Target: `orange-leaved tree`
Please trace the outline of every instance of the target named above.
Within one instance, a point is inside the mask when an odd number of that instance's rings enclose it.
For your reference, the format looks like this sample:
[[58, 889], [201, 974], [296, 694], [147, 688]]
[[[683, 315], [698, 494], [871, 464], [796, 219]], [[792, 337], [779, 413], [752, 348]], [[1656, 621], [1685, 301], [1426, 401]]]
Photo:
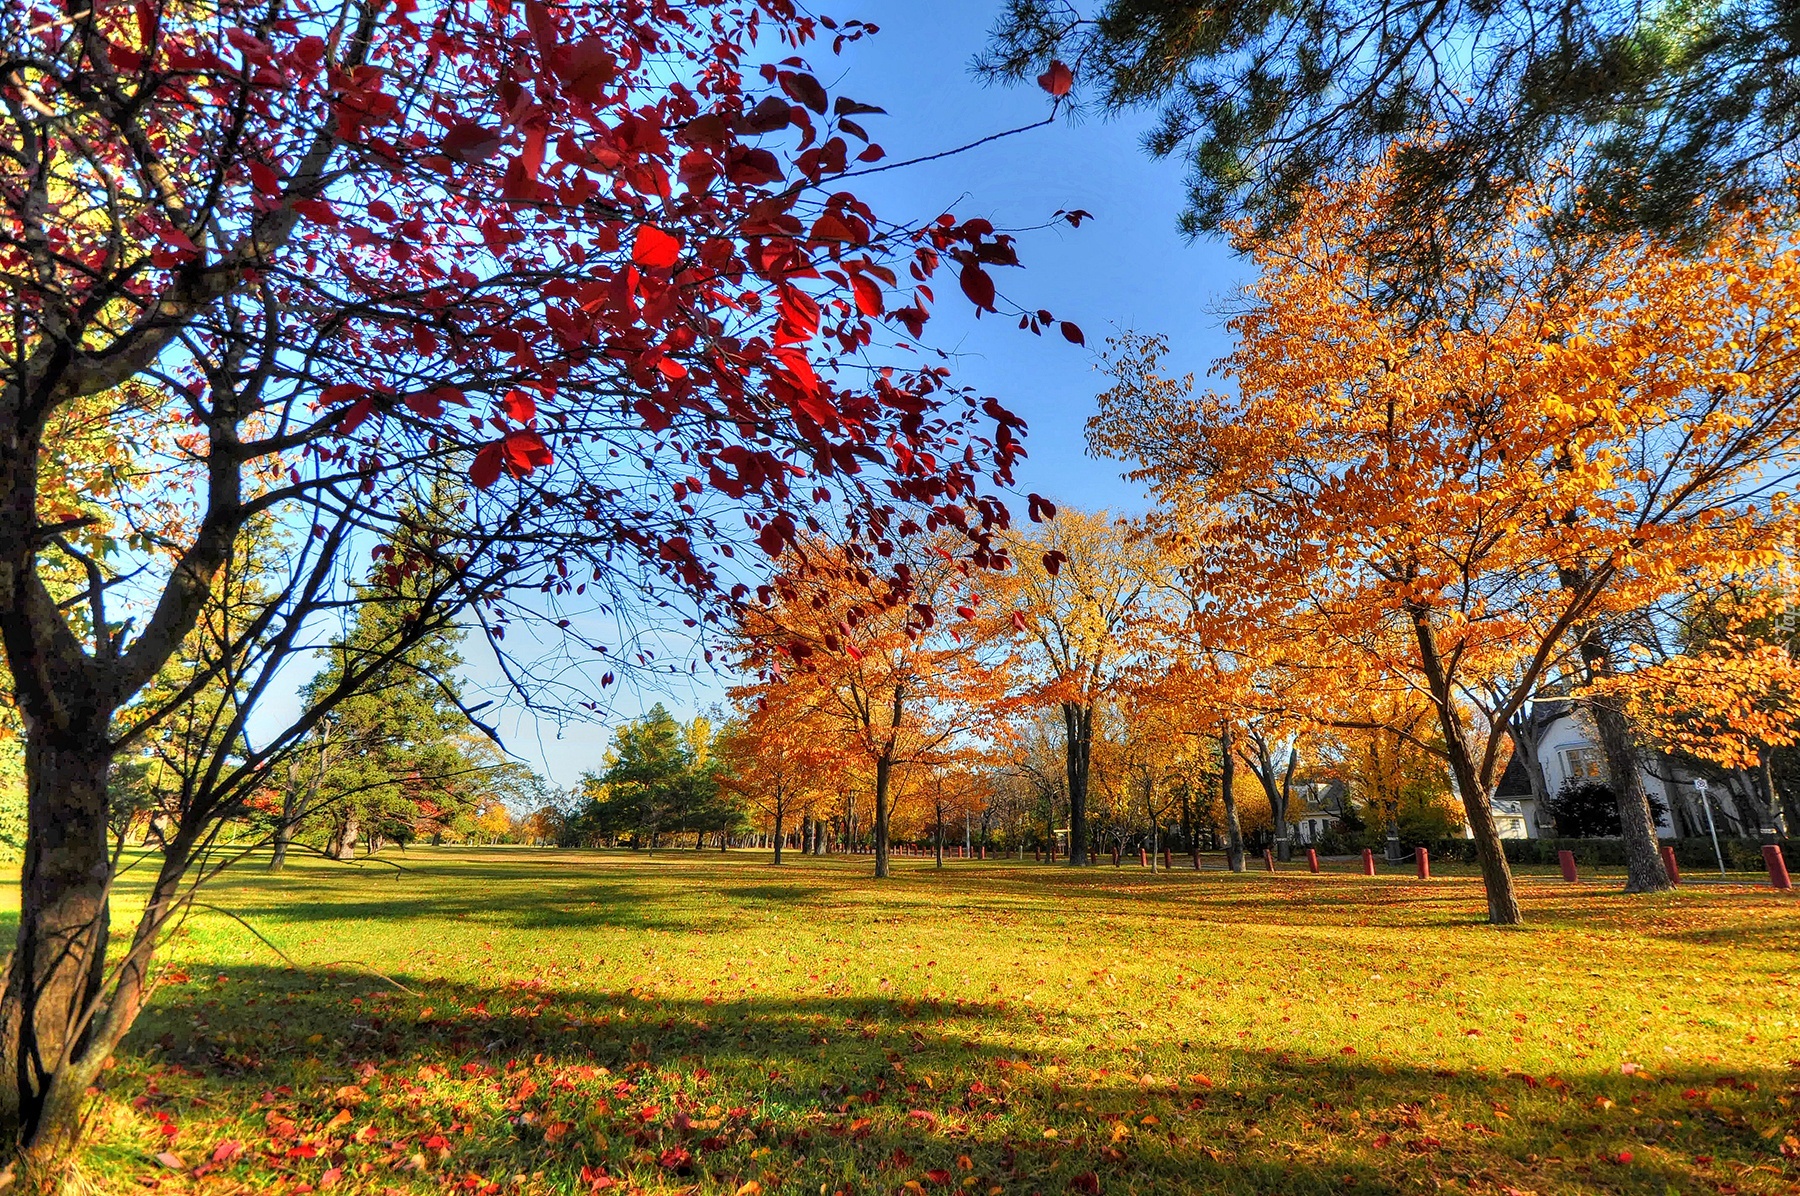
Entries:
[[[804, 541], [784, 557], [781, 572], [765, 590], [768, 600], [747, 606], [739, 620], [740, 664], [766, 681], [788, 689], [782, 700], [807, 703], [831, 730], [825, 742], [850, 765], [866, 770], [873, 783], [875, 876], [889, 875], [888, 845], [896, 769], [914, 763], [931, 765], [989, 720], [992, 709], [1004, 697], [1006, 668], [995, 617], [982, 613], [978, 583], [988, 579], [965, 559], [956, 559], [942, 543], [919, 537], [903, 545], [898, 562], [884, 562], [899, 581], [884, 593], [873, 564], [858, 548], [816, 539]], [[937, 611], [954, 611], [953, 618], [938, 619]]]
[[1089, 863], [1088, 803], [1096, 711], [1122, 691], [1133, 657], [1131, 634], [1135, 612], [1151, 586], [1155, 560], [1144, 555], [1129, 526], [1103, 512], [1064, 511], [1033, 534], [1019, 534], [1007, 540], [1016, 564], [1005, 580], [1005, 595], [1014, 615], [1022, 686], [1032, 702], [1055, 710], [1062, 720], [1065, 780], [1070, 817], [1068, 863], [1077, 866]]
[[1680, 611], [1679, 652], [1607, 679], [1597, 687], [1624, 703], [1639, 731], [1660, 747], [1726, 771], [1742, 783], [1740, 796], [1749, 798], [1762, 827], [1786, 820], [1790, 836], [1800, 827], [1800, 809], [1775, 781], [1775, 752], [1800, 745], [1800, 660], [1796, 660], [1790, 593], [1779, 587], [1738, 583], [1690, 597]]
[[[1542, 220], [1549, 199], [1521, 191], [1505, 230], [1459, 243], [1439, 285], [1419, 295], [1353, 249], [1394, 198], [1392, 169], [1384, 167], [1309, 196], [1290, 230], [1268, 240], [1239, 240], [1262, 271], [1233, 327], [1240, 347], [1222, 366], [1239, 393], [1192, 395], [1191, 382], [1159, 374], [1160, 340], [1128, 336], [1112, 352], [1115, 386], [1104, 396], [1093, 434], [1099, 448], [1132, 460], [1171, 512], [1193, 503], [1228, 512], [1219, 529], [1231, 567], [1214, 578], [1238, 618], [1303, 631], [1331, 651], [1356, 655], [1429, 695], [1480, 859], [1493, 923], [1523, 920], [1489, 804], [1506, 752], [1506, 721], [1560, 665], [1602, 676], [1611, 667], [1604, 628], [1695, 574], [1752, 568], [1776, 550], [1786, 509], [1770, 483], [1790, 471], [1800, 430], [1800, 253], [1783, 236], [1779, 213], [1759, 208], [1736, 213], [1702, 243], [1681, 252], [1639, 237], [1586, 242]], [[1591, 702], [1620, 801], [1632, 891], [1665, 887], [1650, 813], [1620, 705], [1601, 696]]]
[[791, 814], [811, 815], [814, 804], [825, 796], [834, 777], [835, 758], [828, 742], [831, 727], [814, 703], [815, 695], [801, 687], [764, 682], [732, 688], [731, 695], [737, 713], [724, 728], [718, 745], [720, 785], [768, 818], [772, 835], [774, 865], [781, 865], [786, 824]]

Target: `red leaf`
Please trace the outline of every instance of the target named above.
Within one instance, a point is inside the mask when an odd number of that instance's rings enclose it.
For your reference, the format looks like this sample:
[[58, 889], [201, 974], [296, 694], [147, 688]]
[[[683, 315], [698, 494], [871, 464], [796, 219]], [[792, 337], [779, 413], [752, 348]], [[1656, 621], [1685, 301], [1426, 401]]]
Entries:
[[500, 405], [503, 412], [508, 418], [517, 423], [526, 423], [536, 417], [536, 408], [535, 401], [530, 395], [515, 389], [507, 392]]
[[1035, 493], [1029, 493], [1028, 498], [1029, 515], [1034, 522], [1043, 522], [1055, 518], [1057, 509], [1055, 504]]
[[366, 397], [352, 404], [338, 425], [337, 432], [341, 435], [352, 434], [374, 411], [372, 399]]
[[526, 0], [525, 13], [528, 26], [540, 55], [548, 61], [558, 45], [560, 32], [556, 18], [549, 8], [539, 0]]
[[1053, 60], [1046, 72], [1038, 76], [1038, 82], [1043, 89], [1054, 97], [1060, 98], [1068, 93], [1072, 86], [1073, 77], [1071, 69], [1059, 60]]
[[1079, 1174], [1072, 1178], [1069, 1183], [1069, 1190], [1086, 1194], [1086, 1196], [1098, 1196], [1100, 1189], [1099, 1182], [1096, 1174], [1090, 1171]]
[[469, 477], [472, 483], [481, 489], [488, 489], [499, 479], [503, 462], [503, 452], [500, 443], [493, 443], [484, 446], [477, 452], [469, 471]]
[[1075, 344], [1085, 346], [1085, 338], [1080, 328], [1071, 321], [1062, 321], [1059, 326], [1061, 332], [1065, 339]]
[[827, 106], [827, 94], [822, 85], [811, 75], [791, 72], [781, 72], [778, 77], [781, 88], [788, 96], [816, 113], [824, 114]]
[[1047, 573], [1052, 576], [1057, 576], [1062, 565], [1067, 559], [1065, 555], [1059, 551], [1052, 551], [1042, 555], [1042, 563]]
[[996, 288], [991, 276], [976, 263], [970, 262], [964, 265], [960, 275], [960, 284], [965, 294], [978, 308], [991, 311], [995, 310], [994, 303], [996, 295]]
[[405, 396], [403, 403], [415, 414], [424, 419], [434, 419], [442, 416], [444, 410], [441, 398], [437, 391], [420, 394], [412, 394]]
[[180, 1157], [172, 1152], [161, 1152], [155, 1156], [157, 1162], [168, 1169], [177, 1170], [185, 1170], [186, 1164]]
[[223, 1164], [228, 1163], [239, 1156], [244, 1152], [243, 1144], [236, 1140], [225, 1140], [220, 1143], [212, 1153], [211, 1158], [214, 1163]]
[[876, 281], [862, 274], [856, 274], [851, 277], [857, 308], [863, 315], [873, 317], [880, 316], [884, 310], [884, 301], [881, 287]]
[[527, 475], [538, 467], [550, 465], [553, 461], [553, 454], [540, 434], [530, 430], [518, 430], [508, 433], [503, 440], [504, 462], [507, 472], [516, 477]]
[[280, 180], [273, 169], [259, 161], [252, 161], [249, 165], [249, 171], [254, 187], [261, 196], [276, 197], [281, 194]]
[[603, 98], [603, 90], [616, 76], [616, 63], [606, 40], [592, 36], [570, 47], [561, 64], [561, 76], [567, 93], [592, 103], [599, 103]]
[[1015, 610], [1012, 614], [1011, 619], [1014, 629], [1019, 632], [1024, 632], [1026, 629], [1026, 620], [1023, 612]]
[[500, 132], [475, 122], [461, 122], [451, 127], [440, 140], [439, 148], [444, 155], [454, 160], [467, 163], [481, 161], [492, 157], [500, 151], [502, 140]]
[[635, 264], [646, 269], [672, 269], [679, 259], [682, 241], [652, 224], [639, 227], [634, 241], [632, 255]]
[[933, 1185], [938, 1186], [947, 1185], [951, 1180], [951, 1173], [944, 1169], [933, 1169], [925, 1173], [924, 1179]]
[[958, 615], [965, 620], [972, 620], [976, 614], [975, 610], [971, 607], [964, 605], [955, 608]]

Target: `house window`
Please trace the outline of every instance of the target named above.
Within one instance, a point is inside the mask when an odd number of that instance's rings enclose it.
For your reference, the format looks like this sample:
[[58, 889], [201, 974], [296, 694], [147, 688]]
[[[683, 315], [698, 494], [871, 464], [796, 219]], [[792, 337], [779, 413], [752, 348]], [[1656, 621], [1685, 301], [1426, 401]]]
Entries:
[[1561, 753], [1565, 778], [1571, 781], [1606, 781], [1607, 775], [1603, 751], [1594, 747], [1564, 748]]

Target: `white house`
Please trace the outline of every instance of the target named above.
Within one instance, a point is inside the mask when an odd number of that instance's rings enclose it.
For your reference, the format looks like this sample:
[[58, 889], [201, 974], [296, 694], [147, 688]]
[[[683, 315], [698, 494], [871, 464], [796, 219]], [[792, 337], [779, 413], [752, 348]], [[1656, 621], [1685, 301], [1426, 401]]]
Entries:
[[[1534, 735], [1546, 793], [1554, 794], [1571, 781], [1607, 779], [1605, 757], [1589, 718], [1566, 701], [1538, 702], [1532, 712], [1530, 732]], [[1640, 773], [1646, 793], [1662, 806], [1655, 826], [1660, 839], [1705, 833], [1705, 811], [1690, 775], [1668, 758], [1658, 755], [1645, 760]], [[1497, 787], [1493, 808], [1504, 838], [1554, 837], [1554, 822], [1534, 796], [1524, 762], [1515, 755]], [[1754, 832], [1744, 822], [1732, 792], [1715, 787], [1709, 795], [1720, 835]], [[1509, 816], [1516, 812], [1519, 829], [1510, 834], [1503, 808]]]

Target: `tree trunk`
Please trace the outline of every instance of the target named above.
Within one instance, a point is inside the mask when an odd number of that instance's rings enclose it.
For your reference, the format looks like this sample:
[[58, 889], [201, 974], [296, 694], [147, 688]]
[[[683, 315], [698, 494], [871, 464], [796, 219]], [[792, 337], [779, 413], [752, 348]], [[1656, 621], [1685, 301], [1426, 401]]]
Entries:
[[890, 813], [889, 804], [889, 791], [892, 767], [892, 760], [884, 755], [876, 760], [875, 776], [874, 877], [885, 878], [889, 876], [888, 834]]
[[1790, 837], [1794, 829], [1783, 807], [1782, 797], [1775, 781], [1772, 763], [1772, 750], [1766, 746], [1759, 749], [1759, 773], [1772, 817], [1771, 824], [1780, 838]]
[[1087, 815], [1087, 803], [1091, 756], [1093, 707], [1072, 703], [1064, 703], [1066, 775], [1070, 808], [1070, 838], [1068, 861], [1071, 866], [1085, 866], [1089, 861]]
[[1271, 809], [1272, 831], [1277, 858], [1285, 862], [1291, 858], [1287, 816], [1291, 793], [1292, 778], [1297, 765], [1297, 753], [1290, 746], [1284, 771], [1279, 773], [1266, 739], [1259, 731], [1251, 736], [1256, 755], [1247, 761], [1264, 790]]
[[272, 841], [272, 853], [268, 868], [272, 872], [281, 872], [284, 868], [289, 848], [294, 832], [294, 824], [288, 813], [288, 802], [284, 797], [284, 808], [283, 813], [275, 828]]
[[1628, 873], [1625, 890], [1634, 893], [1661, 891], [1672, 887], [1661, 859], [1654, 821], [1624, 712], [1616, 700], [1609, 698], [1592, 698], [1588, 703], [1598, 731], [1618, 805]]
[[332, 858], [340, 860], [349, 860], [354, 858], [355, 846], [360, 836], [360, 825], [358, 812], [351, 806], [345, 810], [342, 821], [334, 833], [332, 840], [328, 847], [328, 853]]
[[[1434, 631], [1424, 610], [1411, 611], [1422, 666], [1446, 745], [1446, 752], [1476, 847], [1483, 878], [1491, 925], [1518, 925], [1524, 922], [1510, 869], [1492, 812], [1488, 783], [1477, 766], [1456, 708], [1454, 691], [1439, 654]], [[1490, 728], [1490, 734], [1498, 733], [1498, 729]]]
[[1226, 826], [1226, 848], [1228, 867], [1234, 873], [1245, 872], [1245, 857], [1242, 831], [1235, 801], [1234, 785], [1235, 779], [1235, 764], [1230, 723], [1222, 723], [1219, 735], [1222, 762], [1221, 787]]
[[1531, 795], [1537, 809], [1541, 810], [1549, 797], [1548, 782], [1539, 753], [1542, 744], [1540, 735], [1530, 712], [1532, 708], [1528, 705], [1513, 714], [1506, 727], [1513, 743], [1515, 755], [1519, 757], [1526, 773]]
[[26, 740], [28, 838], [22, 873], [20, 922], [0, 1004], [0, 1142], [19, 1144], [22, 1153], [53, 1164], [74, 1149], [86, 1080], [70, 1093], [65, 1076], [71, 1063], [80, 1061], [93, 1008], [101, 996], [108, 935], [111, 864], [108, 848], [108, 778], [112, 754], [102, 725], [86, 734], [32, 729]]
[[784, 806], [779, 800], [774, 807], [774, 825], [772, 838], [773, 844], [773, 865], [782, 865]]
[[1159, 865], [1159, 821], [1153, 805], [1153, 782], [1146, 778], [1145, 785], [1145, 800], [1147, 817], [1150, 824], [1150, 867], [1153, 875], [1157, 872]]

